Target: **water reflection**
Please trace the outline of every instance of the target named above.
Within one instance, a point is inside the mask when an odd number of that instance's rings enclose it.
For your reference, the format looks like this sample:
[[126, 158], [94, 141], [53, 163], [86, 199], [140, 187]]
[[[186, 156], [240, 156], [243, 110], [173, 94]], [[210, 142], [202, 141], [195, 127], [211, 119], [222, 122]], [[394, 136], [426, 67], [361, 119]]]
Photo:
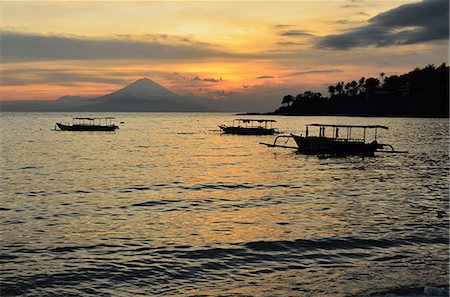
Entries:
[[209, 132], [234, 116], [223, 114], [115, 114], [126, 123], [119, 131], [109, 134], [50, 132], [53, 123], [73, 115], [41, 114], [28, 118], [23, 114], [6, 114], [1, 118], [2, 152], [2, 257], [5, 269], [2, 279], [5, 295], [84, 294], [88, 288], [92, 293], [125, 296], [157, 294], [182, 295], [208, 294], [212, 295], [229, 294], [260, 296], [290, 296], [304, 293], [313, 296], [336, 296], [400, 286], [439, 285], [447, 282], [448, 204], [448, 126], [445, 120], [427, 119], [332, 118], [276, 118], [280, 129], [289, 133], [298, 133], [306, 123], [317, 122], [344, 124], [384, 124], [391, 128], [379, 140], [411, 151], [408, 155], [383, 155], [373, 158], [348, 157], [320, 159], [314, 156], [297, 155], [291, 150], [269, 149], [257, 142], [270, 142], [274, 137], [233, 136]]

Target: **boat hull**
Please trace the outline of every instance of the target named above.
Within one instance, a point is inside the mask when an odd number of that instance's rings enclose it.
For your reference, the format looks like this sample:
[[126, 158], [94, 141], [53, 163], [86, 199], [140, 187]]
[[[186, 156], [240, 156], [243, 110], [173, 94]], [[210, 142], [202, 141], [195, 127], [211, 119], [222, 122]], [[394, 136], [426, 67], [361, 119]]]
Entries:
[[292, 135], [298, 147], [298, 152], [304, 154], [319, 154], [328, 155], [345, 156], [349, 155], [364, 156], [374, 156], [375, 151], [379, 148], [379, 144], [375, 141], [371, 143], [367, 143], [355, 141], [337, 140], [337, 139], [322, 137], [305, 137], [294, 135]]
[[107, 126], [93, 125], [69, 125], [58, 123], [56, 123], [56, 124], [60, 130], [65, 131], [114, 131], [119, 128], [118, 126], [114, 125]]
[[272, 128], [268, 129], [261, 127], [236, 127], [220, 125], [219, 128], [226, 134], [247, 135], [273, 135], [279, 132]]

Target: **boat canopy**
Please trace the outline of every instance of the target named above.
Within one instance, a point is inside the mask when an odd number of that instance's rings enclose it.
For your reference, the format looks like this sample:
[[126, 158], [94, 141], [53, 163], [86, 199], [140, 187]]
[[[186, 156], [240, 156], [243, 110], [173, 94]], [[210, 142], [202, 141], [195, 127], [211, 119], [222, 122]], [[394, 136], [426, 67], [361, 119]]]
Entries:
[[377, 125], [343, 125], [325, 124], [306, 124], [306, 126], [326, 127], [341, 128], [354, 128], [373, 129], [384, 129], [388, 130], [388, 128], [387, 126]]
[[241, 121], [245, 123], [254, 122], [260, 122], [258, 123], [267, 122], [276, 122], [275, 120], [259, 119], [235, 119], [235, 121]]
[[105, 126], [113, 126], [113, 121], [114, 117], [98, 117], [94, 118], [88, 117], [73, 117], [72, 121], [72, 125], [92, 126], [102, 126], [102, 124]]
[[110, 120], [115, 118], [113, 117], [100, 117], [96, 118], [82, 117], [75, 117], [72, 119], [81, 120], [92, 120], [90, 121], [97, 120], [106, 119]]

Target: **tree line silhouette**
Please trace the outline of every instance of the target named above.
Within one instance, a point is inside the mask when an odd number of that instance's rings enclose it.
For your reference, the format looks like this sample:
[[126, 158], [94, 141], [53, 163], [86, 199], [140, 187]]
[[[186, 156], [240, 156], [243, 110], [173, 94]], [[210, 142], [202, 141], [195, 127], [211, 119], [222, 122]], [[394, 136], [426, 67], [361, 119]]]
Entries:
[[328, 87], [329, 97], [325, 97], [319, 92], [306, 91], [296, 96], [289, 95], [283, 96], [282, 106], [273, 113], [278, 114], [315, 115], [356, 115], [379, 116], [413, 116], [436, 117], [449, 117], [449, 67], [444, 63], [438, 67], [431, 65], [421, 68], [416, 68], [406, 74], [387, 76], [382, 72], [378, 78], [361, 78], [357, 81], [346, 82], [339, 82]]

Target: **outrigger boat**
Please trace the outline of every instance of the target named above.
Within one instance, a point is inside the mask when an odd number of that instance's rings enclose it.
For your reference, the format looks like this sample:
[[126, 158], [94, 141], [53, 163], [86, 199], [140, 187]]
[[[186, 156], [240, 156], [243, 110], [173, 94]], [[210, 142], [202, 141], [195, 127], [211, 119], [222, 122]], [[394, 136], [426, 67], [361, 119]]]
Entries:
[[[378, 143], [377, 138], [378, 129], [388, 129], [388, 127], [379, 125], [341, 125], [319, 124], [308, 124], [306, 127], [305, 136], [292, 134], [288, 135], [281, 135], [276, 138], [273, 144], [261, 143], [270, 147], [279, 147], [296, 149], [299, 153], [306, 154], [328, 155], [341, 156], [349, 155], [366, 156], [374, 156], [375, 152], [398, 153], [407, 153], [404, 151], [395, 151], [391, 144], [386, 144]], [[374, 130], [374, 136], [372, 142], [366, 142], [367, 130]], [[315, 136], [310, 135], [309, 130], [310, 127], [319, 127], [319, 134]], [[352, 131], [355, 129], [361, 129], [358, 138], [352, 138]], [[286, 145], [290, 139], [294, 140], [297, 146], [290, 146]], [[283, 145], [277, 144], [277, 141], [282, 138], [287, 139]], [[327, 136], [325, 131], [328, 127], [332, 134]], [[344, 136], [339, 135], [342, 129], [346, 132]], [[387, 151], [385, 148], [389, 148]]]
[[226, 134], [251, 135], [272, 135], [280, 133], [277, 128], [273, 128], [272, 124], [277, 121], [274, 120], [258, 119], [234, 119], [232, 126], [223, 125], [219, 125], [219, 128]]
[[72, 124], [62, 123], [56, 123], [56, 125], [60, 130], [65, 131], [114, 131], [120, 127], [112, 123], [113, 117], [92, 118], [84, 117], [76, 117], [72, 119]]

